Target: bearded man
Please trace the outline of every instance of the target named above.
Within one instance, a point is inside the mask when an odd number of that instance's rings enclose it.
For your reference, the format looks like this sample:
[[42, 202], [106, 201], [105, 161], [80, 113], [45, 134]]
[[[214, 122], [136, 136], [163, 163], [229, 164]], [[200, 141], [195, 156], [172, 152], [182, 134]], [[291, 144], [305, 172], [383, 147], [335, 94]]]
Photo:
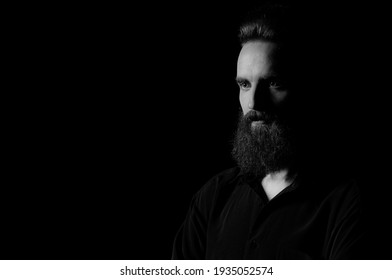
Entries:
[[175, 237], [172, 259], [355, 259], [363, 233], [360, 220], [361, 208], [359, 191], [354, 181], [340, 180], [331, 173], [328, 179], [310, 171], [318, 168], [308, 168], [313, 164], [305, 151], [309, 142], [304, 137], [304, 125], [301, 108], [306, 90], [301, 79], [303, 66], [301, 62], [303, 53], [296, 51], [302, 48], [299, 36], [293, 32], [296, 22], [289, 7], [282, 5], [273, 5], [257, 11], [240, 27], [239, 39], [242, 47], [238, 57], [236, 81], [239, 87], [239, 97], [241, 109], [237, 130], [234, 137], [232, 155], [238, 166], [222, 172], [211, 179], [194, 195], [186, 219]]

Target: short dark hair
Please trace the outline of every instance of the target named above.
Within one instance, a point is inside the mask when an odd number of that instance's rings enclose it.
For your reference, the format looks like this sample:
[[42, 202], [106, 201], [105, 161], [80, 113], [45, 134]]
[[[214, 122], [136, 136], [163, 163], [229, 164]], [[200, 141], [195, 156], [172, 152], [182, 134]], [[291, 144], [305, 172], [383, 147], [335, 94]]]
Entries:
[[283, 3], [266, 3], [263, 5], [258, 7], [251, 11], [246, 15], [245, 19], [240, 27], [238, 37], [242, 46], [249, 41], [258, 40], [266, 40], [280, 43], [287, 42], [292, 35], [292, 27], [295, 22], [293, 18], [293, 6]]

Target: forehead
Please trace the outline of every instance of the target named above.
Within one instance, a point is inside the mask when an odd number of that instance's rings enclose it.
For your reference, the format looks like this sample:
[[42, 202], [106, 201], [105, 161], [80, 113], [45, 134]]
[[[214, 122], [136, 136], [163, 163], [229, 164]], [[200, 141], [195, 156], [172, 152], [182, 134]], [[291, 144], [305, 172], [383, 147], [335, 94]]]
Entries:
[[241, 50], [238, 58], [237, 67], [237, 72], [250, 71], [258, 69], [259, 70], [263, 70], [263, 72], [268, 72], [273, 70], [276, 60], [276, 56], [278, 47], [276, 43], [267, 41], [251, 41], [244, 44]]
[[257, 40], [259, 41], [251, 41], [244, 44], [240, 52], [238, 60], [240, 62], [245, 62], [249, 63], [254, 62], [270, 63], [274, 60], [277, 50], [277, 44], [273, 42], [265, 41]]

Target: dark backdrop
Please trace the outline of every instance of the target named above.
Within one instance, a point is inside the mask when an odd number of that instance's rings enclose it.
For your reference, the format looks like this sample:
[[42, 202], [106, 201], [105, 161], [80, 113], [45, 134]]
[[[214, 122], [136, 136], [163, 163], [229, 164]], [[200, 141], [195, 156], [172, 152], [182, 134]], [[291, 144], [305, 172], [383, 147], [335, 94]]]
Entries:
[[[18, 27], [23, 31], [23, 43], [29, 46], [18, 49], [23, 65], [23, 79], [17, 81], [8, 117], [10, 126], [7, 168], [2, 200], [3, 220], [2, 233], [4, 245], [0, 253], [2, 259], [169, 259], [175, 234], [185, 217], [191, 197], [212, 175], [234, 164], [230, 158], [230, 143], [239, 107], [237, 87], [235, 81], [237, 55], [240, 49], [237, 39], [237, 28], [243, 14], [252, 4], [227, 3], [221, 6], [212, 6], [199, 2], [178, 4], [150, 4], [127, 7], [99, 4], [43, 7], [38, 14], [30, 15], [31, 21]], [[389, 185], [385, 161], [387, 146], [386, 91], [381, 67], [384, 61], [382, 23], [379, 14], [383, 7], [328, 3], [309, 8], [314, 10], [314, 34], [321, 56], [318, 70], [321, 74], [323, 98], [315, 92], [315, 111], [324, 116], [322, 124], [316, 125], [325, 134], [324, 153], [333, 153], [327, 166], [343, 165], [357, 177], [365, 194], [376, 248], [387, 246], [389, 209], [388, 203]], [[388, 250], [380, 250], [380, 258], [390, 256]]]

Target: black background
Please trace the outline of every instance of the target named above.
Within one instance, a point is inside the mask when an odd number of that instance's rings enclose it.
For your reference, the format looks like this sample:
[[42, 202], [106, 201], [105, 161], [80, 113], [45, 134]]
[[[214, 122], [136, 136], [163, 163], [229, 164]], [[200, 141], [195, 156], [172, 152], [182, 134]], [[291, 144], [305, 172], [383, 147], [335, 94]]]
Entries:
[[[9, 127], [5, 135], [8, 144], [3, 147], [7, 155], [2, 190], [2, 259], [169, 259], [175, 234], [185, 217], [191, 197], [212, 175], [234, 164], [230, 158], [230, 142], [239, 110], [238, 91], [235, 83], [236, 61], [240, 47], [237, 40], [237, 28], [243, 14], [253, 3], [228, 3], [213, 6], [202, 2], [185, 2], [120, 6], [99, 4], [17, 7], [16, 12], [28, 17], [22, 24], [16, 19], [10, 24], [16, 27], [15, 60], [12, 70], [18, 75], [9, 91], [5, 122]], [[309, 102], [323, 117], [322, 125], [312, 124], [328, 132], [323, 150], [337, 153], [330, 163], [343, 165], [357, 176], [365, 195], [371, 221], [373, 247], [380, 248], [380, 254], [371, 258], [390, 258], [388, 225], [390, 220], [389, 194], [388, 117], [388, 93], [385, 42], [383, 7], [372, 4], [336, 3], [330, 2], [306, 6], [314, 13], [315, 39], [321, 47], [319, 68], [324, 84], [315, 89], [315, 98]], [[316, 94], [321, 89], [328, 97]]]

